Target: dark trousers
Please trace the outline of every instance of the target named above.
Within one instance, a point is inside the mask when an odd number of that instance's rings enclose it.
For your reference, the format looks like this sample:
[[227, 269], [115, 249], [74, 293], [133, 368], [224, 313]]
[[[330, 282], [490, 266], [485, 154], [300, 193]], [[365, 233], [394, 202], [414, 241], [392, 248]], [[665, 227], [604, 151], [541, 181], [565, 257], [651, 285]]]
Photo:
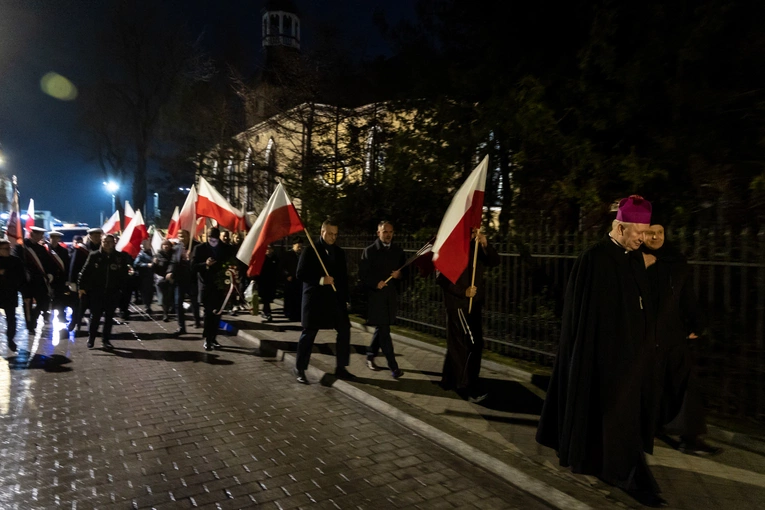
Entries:
[[262, 313], [267, 316], [268, 316], [272, 315], [271, 306], [271, 301], [269, 300], [265, 300], [261, 303], [263, 303], [263, 309]]
[[442, 385], [448, 389], [466, 390], [470, 392], [478, 391], [479, 377], [483, 347], [484, 343], [482, 331], [481, 304], [474, 302], [471, 314], [461, 309], [447, 309], [447, 351], [442, 374]]
[[[338, 308], [338, 315], [335, 329], [337, 333], [336, 340], [336, 366], [340, 368], [348, 366], [350, 359], [350, 323], [346, 310]], [[318, 333], [318, 329], [310, 329], [304, 328], [299, 339], [298, 344], [296, 360], [296, 368], [300, 370], [306, 370], [309, 364], [311, 355], [316, 337]]]
[[7, 329], [6, 333], [8, 341], [12, 341], [15, 336], [17, 327], [16, 310], [16, 303], [9, 302], [0, 304], [5, 312]]
[[204, 312], [203, 325], [203, 333], [206, 343], [215, 343], [220, 324], [221, 315], [223, 311], [221, 308], [226, 294], [215, 288], [205, 288], [203, 295]]
[[372, 338], [372, 341], [367, 350], [367, 358], [371, 360], [376, 356], [378, 350], [382, 350], [383, 353], [388, 363], [388, 368], [393, 371], [398, 369], [390, 331], [390, 325], [377, 325]]
[[186, 296], [189, 295], [193, 317], [196, 325], [200, 323], [200, 316], [198, 298], [198, 286], [187, 283], [182, 284], [178, 283], [175, 289], [175, 302], [178, 324], [181, 329], [185, 329], [185, 311], [183, 305]]
[[[27, 291], [22, 293], [24, 299], [31, 299], [29, 306], [30, 313], [27, 325], [28, 330], [34, 330], [38, 318], [41, 313], [49, 311], [50, 301], [50, 296], [48, 292], [48, 288], [42, 280], [31, 282]], [[27, 306], [25, 302], [25, 307]]]
[[140, 278], [140, 288], [141, 300], [147, 311], [151, 308], [152, 300], [153, 302], [154, 286], [154, 282], [153, 275], [143, 276], [143, 274]]
[[72, 316], [70, 324], [72, 329], [75, 327], [79, 328], [81, 324], [82, 319], [85, 313], [89, 308], [89, 296], [86, 294], [78, 298], [73, 306]]
[[285, 282], [284, 309], [284, 315], [292, 321], [300, 321], [301, 317], [302, 283], [293, 277], [293, 280]]
[[173, 283], [164, 278], [157, 281], [156, 288], [158, 299], [163, 311], [164, 315], [167, 315], [173, 306], [174, 297], [174, 288]]
[[96, 337], [100, 321], [103, 316], [104, 324], [102, 335], [102, 340], [107, 342], [110, 338], [115, 311], [120, 301], [120, 294], [118, 290], [110, 293], [90, 293], [90, 307], [91, 311], [89, 329], [89, 342], [94, 342]]

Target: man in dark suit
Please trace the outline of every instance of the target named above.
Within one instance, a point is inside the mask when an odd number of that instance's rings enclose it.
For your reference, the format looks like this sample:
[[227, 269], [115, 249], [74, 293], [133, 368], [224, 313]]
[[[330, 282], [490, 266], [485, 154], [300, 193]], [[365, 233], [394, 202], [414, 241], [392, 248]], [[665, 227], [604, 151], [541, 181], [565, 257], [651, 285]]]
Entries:
[[298, 239], [292, 244], [292, 249], [284, 253], [281, 260], [283, 272], [285, 280], [284, 311], [285, 316], [291, 321], [299, 321], [301, 313], [301, 304], [302, 286], [296, 276], [296, 272], [299, 259], [303, 246], [302, 241]]
[[64, 246], [60, 244], [63, 234], [57, 231], [51, 231], [49, 234], [49, 243], [47, 247], [50, 257], [53, 262], [52, 266], [55, 268], [54, 278], [51, 285], [53, 289], [53, 303], [52, 308], [59, 311], [59, 316], [62, 321], [64, 318], [64, 311], [67, 306], [73, 306], [74, 304], [70, 298], [71, 294], [68, 284], [69, 266], [70, 263], [68, 250]]
[[3, 308], [5, 312], [7, 329], [6, 328], [7, 343], [10, 351], [15, 352], [17, 348], [14, 338], [16, 333], [16, 309], [18, 302], [18, 294], [22, 287], [25, 281], [25, 274], [22, 261], [18, 257], [11, 255], [11, 243], [5, 238], [0, 238], [0, 308]]
[[[344, 251], [335, 244], [338, 236], [338, 226], [329, 219], [322, 224], [320, 239], [316, 243], [316, 250], [310, 249], [303, 251], [299, 260], [296, 274], [298, 279], [303, 282], [302, 311], [302, 324], [303, 330], [298, 343], [296, 366], [297, 381], [303, 384], [308, 384], [305, 372], [308, 366], [315, 339], [319, 329], [333, 329], [337, 330], [336, 345], [336, 377], [343, 379], [350, 379], [354, 377], [346, 368], [350, 359], [350, 322], [348, 317], [347, 306], [349, 297], [346, 259]], [[321, 261], [317, 255], [318, 250]], [[322, 261], [326, 270], [322, 266]]]
[[184, 301], [187, 295], [189, 297], [195, 328], [201, 327], [201, 323], [198, 300], [198, 288], [197, 277], [192, 268], [191, 259], [193, 250], [200, 244], [193, 240], [187, 230], [181, 230], [178, 235], [180, 242], [173, 249], [173, 253], [165, 277], [169, 281], [175, 286], [175, 305], [177, 316], [178, 328], [174, 333], [175, 337], [186, 334]]
[[[79, 295], [77, 283], [78, 283], [80, 274], [90, 253], [88, 246], [83, 241], [82, 236], [75, 236], [69, 252], [70, 260], [68, 279], [70, 283], [70, 291], [74, 293], [74, 301], [72, 314], [70, 323], [68, 325], [68, 330], [73, 331], [76, 327], [79, 334], [82, 318], [89, 307], [89, 296], [85, 295]], [[102, 229], [90, 229], [95, 230], [99, 231]]]
[[24, 299], [25, 309], [28, 313], [27, 320], [27, 331], [34, 331], [39, 314], [48, 312], [51, 299], [52, 289], [50, 285], [53, 279], [55, 268], [47, 250], [41, 243], [46, 230], [39, 227], [33, 226], [23, 244], [16, 246], [14, 254], [21, 259], [24, 265], [26, 274], [26, 283], [22, 289], [22, 295]]
[[235, 268], [236, 264], [233, 259], [235, 255], [231, 246], [220, 241], [220, 232], [218, 228], [212, 228], [209, 233], [207, 242], [199, 245], [194, 250], [192, 256], [192, 266], [198, 277], [199, 289], [205, 311], [203, 325], [204, 348], [208, 351], [221, 347], [216, 338], [220, 323], [220, 318], [222, 311], [222, 307], [228, 288], [225, 282], [226, 263], [230, 263], [230, 268]]
[[367, 352], [367, 366], [372, 370], [379, 370], [373, 359], [381, 349], [386, 358], [393, 377], [398, 379], [404, 373], [399, 368], [396, 360], [389, 326], [395, 322], [400, 282], [403, 273], [399, 269], [403, 267], [405, 260], [403, 249], [398, 245], [392, 243], [394, 228], [390, 222], [382, 221], [378, 226], [377, 234], [378, 238], [374, 243], [363, 250], [358, 276], [368, 294], [368, 304], [367, 322], [376, 328]]

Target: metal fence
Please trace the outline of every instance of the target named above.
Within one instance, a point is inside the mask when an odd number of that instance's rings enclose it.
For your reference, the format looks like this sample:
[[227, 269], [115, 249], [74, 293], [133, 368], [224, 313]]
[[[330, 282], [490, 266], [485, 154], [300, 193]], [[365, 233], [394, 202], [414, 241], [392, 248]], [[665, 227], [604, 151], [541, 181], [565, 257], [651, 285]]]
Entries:
[[[707, 326], [705, 334], [693, 344], [700, 378], [709, 407], [722, 414], [765, 421], [765, 232], [738, 232], [709, 230], [690, 232], [679, 231], [666, 235], [688, 256], [692, 271], [692, 280]], [[500, 253], [501, 264], [486, 273], [487, 298], [483, 309], [487, 350], [552, 366], [558, 345], [563, 298], [569, 274], [577, 255], [599, 238], [595, 235], [543, 232], [520, 233], [510, 241], [494, 244]], [[445, 337], [445, 314], [441, 291], [432, 275], [426, 279], [410, 274], [398, 313], [398, 323], [409, 328]], [[363, 248], [374, 241], [374, 237], [342, 234], [338, 242], [347, 252], [350, 272], [354, 281]], [[398, 233], [395, 240], [412, 254], [425, 242]], [[357, 288], [352, 305], [356, 312], [364, 313], [363, 293]]]

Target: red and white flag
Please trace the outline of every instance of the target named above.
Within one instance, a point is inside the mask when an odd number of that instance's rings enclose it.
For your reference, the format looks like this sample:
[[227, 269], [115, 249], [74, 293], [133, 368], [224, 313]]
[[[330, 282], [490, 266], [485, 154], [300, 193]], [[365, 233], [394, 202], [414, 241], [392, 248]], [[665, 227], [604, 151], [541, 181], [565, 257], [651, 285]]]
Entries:
[[127, 226], [119, 240], [116, 246], [116, 250], [130, 254], [134, 258], [140, 253], [142, 240], [150, 238], [140, 211], [139, 210]]
[[35, 215], [34, 206], [34, 200], [30, 199], [29, 205], [27, 211], [27, 218], [25, 222], [25, 229], [28, 234], [31, 230], [34, 225], [34, 219]]
[[481, 224], [485, 188], [488, 166], [488, 154], [471, 174], [454, 196], [440, 226], [432, 249], [434, 266], [438, 270], [454, 284], [469, 264], [471, 235], [473, 228], [479, 228]]
[[6, 228], [6, 234], [10, 241], [19, 244], [23, 244], [23, 231], [20, 219], [20, 215], [18, 191], [16, 185], [15, 177], [14, 175], [13, 188], [12, 206]]
[[197, 195], [196, 188], [192, 186], [180, 211], [178, 219], [178, 231], [186, 230], [192, 238], [195, 236], [197, 222], [196, 213], [196, 205], [198, 197]]
[[120, 232], [120, 217], [118, 209], [102, 227], [103, 233], [106, 234], [112, 234]]
[[180, 215], [178, 206], [176, 206], [169, 224], [167, 231], [167, 239], [175, 239], [178, 237], [178, 233], [180, 229], [179, 224], [179, 219]]
[[197, 216], [213, 218], [217, 221], [220, 226], [234, 232], [245, 229], [246, 227], [243, 214], [239, 209], [235, 208], [216, 190], [202, 177], [200, 177], [198, 186], [199, 188], [196, 209]]
[[159, 230], [160, 229], [155, 229], [153, 233], [152, 238], [151, 245], [153, 254], [158, 254], [161, 250], [161, 246], [164, 240], [162, 235]]
[[259, 274], [264, 262], [267, 248], [269, 244], [287, 236], [304, 230], [304, 227], [296, 210], [289, 197], [280, 182], [263, 210], [248, 233], [237, 254], [237, 258], [248, 265], [247, 275], [253, 277]]
[[135, 216], [135, 213], [133, 209], [127, 200], [125, 201], [124, 214], [124, 229], [126, 230], [128, 226], [131, 221]]

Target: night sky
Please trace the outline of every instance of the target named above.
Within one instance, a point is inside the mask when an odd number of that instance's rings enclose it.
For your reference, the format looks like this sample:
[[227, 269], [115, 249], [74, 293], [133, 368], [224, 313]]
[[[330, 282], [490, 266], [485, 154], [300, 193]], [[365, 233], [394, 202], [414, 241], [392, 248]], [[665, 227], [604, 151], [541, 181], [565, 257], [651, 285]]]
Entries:
[[[0, 143], [7, 162], [0, 172], [18, 175], [22, 212], [26, 209], [29, 199], [34, 197], [36, 210], [49, 210], [57, 217], [68, 222], [99, 223], [101, 212], [107, 217], [111, 211], [111, 196], [104, 190], [102, 169], [88, 157], [80, 143], [78, 119], [78, 98], [71, 100], [55, 99], [42, 91], [40, 82], [45, 73], [54, 72], [65, 77], [81, 90], [96, 78], [100, 69], [109, 64], [98, 52], [99, 33], [107, 21], [113, 1], [79, 0], [0, 0]], [[390, 22], [414, 18], [414, 0], [296, 0], [302, 23], [302, 46], [307, 49], [312, 43], [311, 27], [320, 23], [340, 27], [350, 45], [370, 57], [391, 52], [371, 20], [375, 9], [383, 9]], [[228, 40], [241, 41], [241, 54], [252, 61], [254, 70], [261, 58], [260, 37], [260, 18], [263, 1], [253, 0], [217, 1], [187, 0], [176, 2], [178, 15], [184, 17], [195, 33], [204, 33], [204, 44], [215, 58]], [[160, 203], [163, 210], [179, 204]]]

